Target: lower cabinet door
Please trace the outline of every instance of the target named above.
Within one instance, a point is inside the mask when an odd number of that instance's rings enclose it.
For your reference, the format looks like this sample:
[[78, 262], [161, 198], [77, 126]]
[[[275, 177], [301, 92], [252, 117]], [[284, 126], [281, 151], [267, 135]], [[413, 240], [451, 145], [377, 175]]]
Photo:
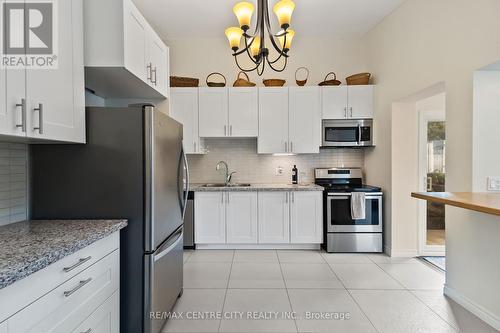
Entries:
[[256, 244], [258, 240], [257, 228], [258, 210], [257, 200], [258, 200], [257, 192], [228, 192], [226, 195], [226, 218], [227, 240], [227, 244]]
[[323, 211], [322, 207], [323, 203], [323, 192], [311, 192], [305, 191], [303, 192], [291, 192], [290, 211], [291, 243], [301, 244], [305, 243], [312, 244], [322, 243], [323, 237]]
[[258, 192], [259, 219], [259, 243], [264, 244], [273, 244], [290, 243], [289, 195], [289, 192]]
[[117, 291], [94, 311], [79, 327], [72, 331], [72, 333], [119, 333], [119, 291]]
[[200, 244], [226, 244], [225, 210], [225, 196], [223, 192], [195, 192], [195, 243]]

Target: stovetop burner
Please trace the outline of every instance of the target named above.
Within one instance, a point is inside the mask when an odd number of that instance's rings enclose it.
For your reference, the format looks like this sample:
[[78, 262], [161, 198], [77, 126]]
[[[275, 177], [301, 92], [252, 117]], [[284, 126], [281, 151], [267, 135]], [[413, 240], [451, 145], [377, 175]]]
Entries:
[[335, 192], [364, 192], [368, 193], [381, 192], [381, 188], [364, 184], [363, 183], [363, 179], [362, 170], [358, 168], [352, 168], [348, 169], [344, 168], [331, 168], [327, 169], [315, 169], [315, 183], [320, 186], [324, 187], [326, 192], [330, 193]]

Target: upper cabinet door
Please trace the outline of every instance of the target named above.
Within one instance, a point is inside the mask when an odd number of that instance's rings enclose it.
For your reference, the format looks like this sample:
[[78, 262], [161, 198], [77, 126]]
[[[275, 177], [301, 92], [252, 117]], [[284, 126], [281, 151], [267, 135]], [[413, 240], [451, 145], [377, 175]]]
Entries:
[[147, 74], [150, 79], [149, 84], [161, 93], [168, 98], [168, 87], [169, 71], [168, 64], [169, 52], [168, 48], [150, 27], [147, 35]]
[[321, 144], [321, 118], [320, 91], [320, 87], [289, 87], [289, 144], [291, 153], [305, 154], [306, 153], [319, 153], [319, 148]]
[[77, 142], [85, 142], [85, 121], [83, 39], [83, 15], [82, 0], [72, 0], [70, 1], [60, 1], [56, 7], [59, 27], [57, 52], [58, 66], [54, 69], [27, 69], [26, 74], [27, 98], [27, 121], [28, 125], [27, 132], [29, 137], [51, 140]]
[[171, 105], [170, 110], [170, 116], [176, 120], [183, 124], [183, 141], [185, 152], [189, 154], [194, 153], [200, 153], [199, 140], [198, 117], [198, 88], [171, 88], [171, 97], [170, 101]]
[[257, 192], [226, 192], [226, 219], [227, 241], [228, 244], [256, 244], [258, 239], [257, 223], [258, 217], [258, 213]]
[[365, 86], [349, 86], [348, 91], [348, 97], [349, 117], [356, 119], [362, 119], [373, 118], [373, 85], [367, 85]]
[[291, 210], [290, 220], [291, 236], [291, 243], [323, 243], [323, 211], [322, 207], [323, 197], [323, 192], [306, 192], [291, 192]]
[[132, 2], [131, 0], [124, 0], [124, 62], [127, 69], [142, 80], [148, 83], [151, 83], [151, 69], [147, 67], [148, 65], [146, 59], [148, 25], [146, 21], [139, 11]]
[[255, 88], [237, 87], [235, 88], [229, 88], [229, 135], [233, 137], [258, 137], [258, 90]]
[[199, 88], [199, 131], [200, 137], [224, 137], [229, 135], [228, 120], [228, 92], [227, 88], [214, 88], [207, 87], [203, 88]]
[[348, 96], [348, 90], [347, 86], [338, 86], [334, 87], [321, 87], [322, 97], [322, 119], [343, 119], [347, 118]]
[[259, 88], [259, 126], [258, 149], [258, 153], [262, 154], [285, 153], [289, 152], [288, 141], [288, 88]]

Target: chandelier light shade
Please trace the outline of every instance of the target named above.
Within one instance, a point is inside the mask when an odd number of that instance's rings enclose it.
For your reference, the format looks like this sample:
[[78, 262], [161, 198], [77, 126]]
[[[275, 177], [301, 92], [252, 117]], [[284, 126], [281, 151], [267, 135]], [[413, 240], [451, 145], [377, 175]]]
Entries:
[[[251, 2], [242, 2], [238, 3], [233, 7], [233, 11], [239, 23], [239, 27], [231, 27], [226, 29], [225, 33], [237, 65], [239, 69], [245, 72], [250, 72], [256, 70], [259, 76], [263, 74], [266, 64], [275, 71], [281, 72], [286, 68], [288, 55], [295, 32], [289, 28], [290, 26], [292, 14], [295, 8], [295, 3], [291, 0], [280, 0], [274, 5], [273, 10], [277, 18], [280, 29], [277, 33], [272, 33], [271, 28], [269, 6], [268, 0], [257, 0], [257, 15], [255, 29], [250, 33], [251, 22], [255, 8]], [[252, 63], [251, 68], [245, 68], [240, 65], [238, 57], [245, 53]], [[274, 59], [270, 59], [270, 50], [271, 46], [277, 54]], [[280, 67], [277, 63], [281, 60]], [[266, 46], [268, 42], [270, 47]], [[243, 44], [240, 49], [243, 40]]]

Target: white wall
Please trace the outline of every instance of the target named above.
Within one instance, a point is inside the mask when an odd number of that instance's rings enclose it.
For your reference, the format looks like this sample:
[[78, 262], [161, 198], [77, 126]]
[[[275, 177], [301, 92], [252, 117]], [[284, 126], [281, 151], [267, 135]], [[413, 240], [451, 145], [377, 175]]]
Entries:
[[477, 71], [474, 75], [474, 101], [473, 136], [474, 140], [473, 151], [473, 187], [474, 191], [487, 191], [487, 178], [491, 176], [500, 177], [500, 138], [499, 134], [500, 130], [500, 70], [492, 71], [483, 71]]
[[[375, 111], [377, 148], [366, 152], [365, 159], [365, 167], [367, 171], [368, 183], [380, 185], [387, 189], [391, 189], [391, 143], [392, 139], [391, 120], [392, 103], [439, 82], [444, 82], [446, 87], [447, 137], [447, 185], [449, 191], [467, 191], [472, 189], [472, 84], [473, 72], [479, 68], [497, 60], [500, 54], [500, 45], [498, 41], [500, 1], [494, 0], [439, 0], [408, 0], [365, 36], [368, 58], [368, 68], [374, 75], [377, 86], [375, 93]], [[391, 222], [391, 201], [392, 193], [388, 191], [386, 209], [386, 220]], [[447, 224], [453, 223], [447, 217]]]
[[[366, 71], [367, 55], [361, 40], [334, 40], [326, 38], [305, 38], [298, 36], [294, 39], [287, 69], [281, 73], [276, 73], [268, 68], [262, 77], [258, 77], [255, 71], [249, 74], [251, 81], [262, 87], [262, 78], [281, 78], [287, 80], [286, 86], [295, 86], [295, 72], [298, 67], [304, 66], [309, 68], [311, 74], [307, 84], [316, 85], [323, 80], [326, 74], [331, 71], [336, 72], [340, 81], [345, 82], [345, 77], [355, 73]], [[205, 86], [205, 78], [211, 72], [222, 72], [226, 77], [230, 87], [235, 80], [238, 71], [226, 38], [216, 38], [212, 39], [174, 39], [166, 41], [170, 48], [170, 57], [171, 75], [195, 77], [200, 79], [200, 86]]]

